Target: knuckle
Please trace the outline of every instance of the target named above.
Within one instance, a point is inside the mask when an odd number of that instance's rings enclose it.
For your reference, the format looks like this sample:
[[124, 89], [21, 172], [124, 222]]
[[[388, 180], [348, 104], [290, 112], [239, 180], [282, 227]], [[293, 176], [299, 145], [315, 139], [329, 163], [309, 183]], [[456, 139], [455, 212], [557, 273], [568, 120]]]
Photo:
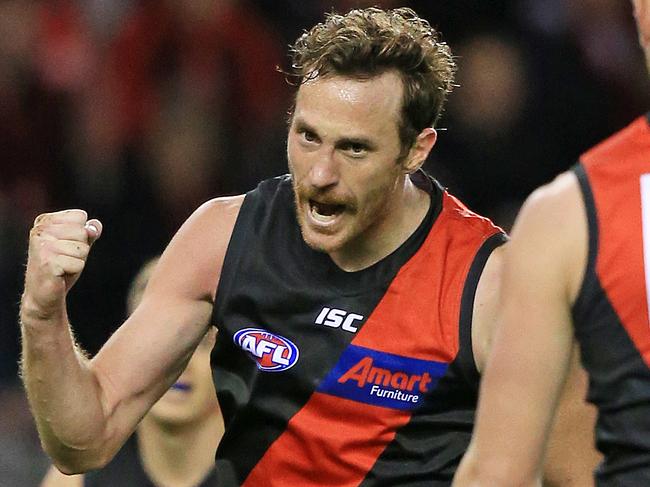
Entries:
[[41, 235], [43, 230], [43, 226], [41, 222], [36, 222], [33, 226], [30, 231], [30, 236], [39, 236]]
[[50, 224], [45, 220], [41, 220], [40, 222], [34, 225], [30, 231], [30, 238], [35, 239], [45, 238], [51, 230]]
[[74, 240], [81, 241], [85, 240], [86, 233], [82, 222], [74, 222], [69, 225], [68, 230], [71, 239]]
[[88, 235], [84, 227], [83, 226], [79, 226], [77, 232], [77, 240], [85, 245], [88, 241]]
[[40, 224], [42, 222], [47, 219], [49, 214], [47, 213], [42, 213], [37, 216], [34, 221], [34, 226], [36, 226]]
[[77, 209], [70, 209], [68, 210], [64, 210], [64, 214], [75, 219], [75, 221], [79, 221], [83, 220], [84, 224], [87, 219], [87, 213], [85, 210]]
[[71, 259], [66, 259], [65, 256], [58, 255], [53, 259], [51, 260], [50, 267], [54, 275], [61, 276], [65, 274], [74, 272], [74, 271]]
[[89, 252], [90, 248], [91, 247], [87, 244], [85, 243], [81, 243], [76, 245], [76, 255], [77, 255], [81, 258], [86, 258]]
[[75, 259], [70, 259], [70, 260], [67, 267], [66, 272], [70, 274], [76, 274], [80, 273], [83, 269], [85, 265], [85, 261], [81, 259], [73, 258]]

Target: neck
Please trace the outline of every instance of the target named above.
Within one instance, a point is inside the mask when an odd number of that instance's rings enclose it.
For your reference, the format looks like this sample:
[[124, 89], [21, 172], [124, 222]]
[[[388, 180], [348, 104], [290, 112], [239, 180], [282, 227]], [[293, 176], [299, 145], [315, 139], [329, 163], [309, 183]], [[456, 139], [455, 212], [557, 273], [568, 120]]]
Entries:
[[416, 186], [407, 174], [398, 180], [388, 206], [383, 209], [384, 217], [379, 220], [358, 239], [339, 251], [329, 254], [333, 261], [342, 269], [348, 272], [353, 272], [362, 270], [373, 265], [392, 253], [398, 248], [414, 233], [425, 217], [431, 203], [430, 195]]
[[168, 487], [191, 487], [197, 485], [207, 476], [214, 466], [214, 454], [219, 441], [223, 433], [224, 425], [220, 414], [210, 414], [205, 418], [190, 424], [176, 425], [163, 425], [147, 415], [141, 422], [137, 430], [138, 446], [139, 452], [143, 466], [147, 474], [156, 485]]

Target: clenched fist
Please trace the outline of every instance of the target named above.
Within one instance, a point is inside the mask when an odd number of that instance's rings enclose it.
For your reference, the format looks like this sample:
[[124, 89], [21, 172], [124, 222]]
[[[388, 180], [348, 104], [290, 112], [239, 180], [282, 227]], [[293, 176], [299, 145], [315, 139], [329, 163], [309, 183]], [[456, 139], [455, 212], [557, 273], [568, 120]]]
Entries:
[[22, 305], [22, 314], [28, 314], [41, 319], [48, 319], [65, 312], [65, 296], [78, 278], [84, 267], [92, 244], [101, 235], [102, 226], [98, 219], [89, 220], [86, 211], [76, 209], [44, 214], [38, 216], [30, 233], [28, 259]]

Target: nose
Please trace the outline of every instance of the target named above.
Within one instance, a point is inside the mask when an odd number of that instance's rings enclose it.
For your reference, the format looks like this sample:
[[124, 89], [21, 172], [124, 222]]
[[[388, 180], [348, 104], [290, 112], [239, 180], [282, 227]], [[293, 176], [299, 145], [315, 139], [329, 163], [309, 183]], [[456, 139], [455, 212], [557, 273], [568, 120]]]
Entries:
[[313, 162], [309, 172], [309, 179], [312, 186], [319, 189], [327, 188], [336, 185], [339, 179], [339, 172], [337, 163], [332, 152], [328, 150], [323, 150], [316, 160]]

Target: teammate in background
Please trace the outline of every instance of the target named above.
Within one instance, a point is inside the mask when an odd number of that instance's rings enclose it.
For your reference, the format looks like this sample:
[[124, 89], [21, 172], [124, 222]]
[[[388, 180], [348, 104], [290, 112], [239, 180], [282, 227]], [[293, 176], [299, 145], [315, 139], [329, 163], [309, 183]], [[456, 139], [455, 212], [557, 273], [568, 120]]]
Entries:
[[[150, 280], [140, 305], [91, 361], [72, 342], [64, 298], [83, 268], [91, 245], [101, 234], [101, 223], [79, 209], [40, 215], [32, 231], [21, 313], [24, 381], [45, 450], [63, 472], [72, 473], [100, 467], [110, 460], [151, 405], [173, 384], [209, 326], [220, 329], [211, 361], [226, 428], [216, 454], [217, 486], [238, 486], [407, 485], [448, 486], [471, 437], [479, 380], [494, 326], [503, 232], [488, 220], [473, 213], [420, 169], [438, 137], [434, 126], [453, 83], [454, 63], [448, 46], [439, 40], [439, 34], [409, 9], [382, 10], [371, 8], [328, 17], [299, 38], [292, 48], [292, 72], [298, 85], [286, 144], [290, 175], [268, 180], [246, 195], [211, 200], [198, 209], [171, 240]], [[582, 445], [577, 458], [559, 453], [548, 473], [562, 480], [589, 460], [589, 445]], [[584, 426], [585, 415], [577, 415], [571, 427]]]
[[[596, 443], [605, 458], [594, 474], [597, 486], [637, 487], [650, 485], [650, 326], [648, 310], [650, 291], [650, 122], [646, 115], [584, 154], [575, 168], [534, 193], [525, 204], [514, 227], [504, 269], [502, 325], [498, 332], [482, 386], [475, 435], [453, 485], [462, 486], [539, 486], [544, 447], [566, 371], [574, 337], [580, 345], [584, 365], [590, 378], [588, 399], [597, 406]], [[636, 0], [634, 6], [641, 44], [650, 62], [650, 0]]]
[[[154, 487], [211, 487], [215, 486], [214, 455], [223, 431], [223, 423], [211, 378], [210, 353], [215, 341], [215, 330], [211, 329], [206, 334], [194, 353], [185, 370], [169, 391], [164, 394], [141, 421], [136, 430], [110, 463], [100, 470], [88, 472], [84, 475], [65, 476], [52, 466], [41, 487]], [[127, 306], [129, 314], [133, 312], [140, 301], [146, 285], [158, 259], [154, 259], [145, 264], [134, 280], [129, 290]]]

